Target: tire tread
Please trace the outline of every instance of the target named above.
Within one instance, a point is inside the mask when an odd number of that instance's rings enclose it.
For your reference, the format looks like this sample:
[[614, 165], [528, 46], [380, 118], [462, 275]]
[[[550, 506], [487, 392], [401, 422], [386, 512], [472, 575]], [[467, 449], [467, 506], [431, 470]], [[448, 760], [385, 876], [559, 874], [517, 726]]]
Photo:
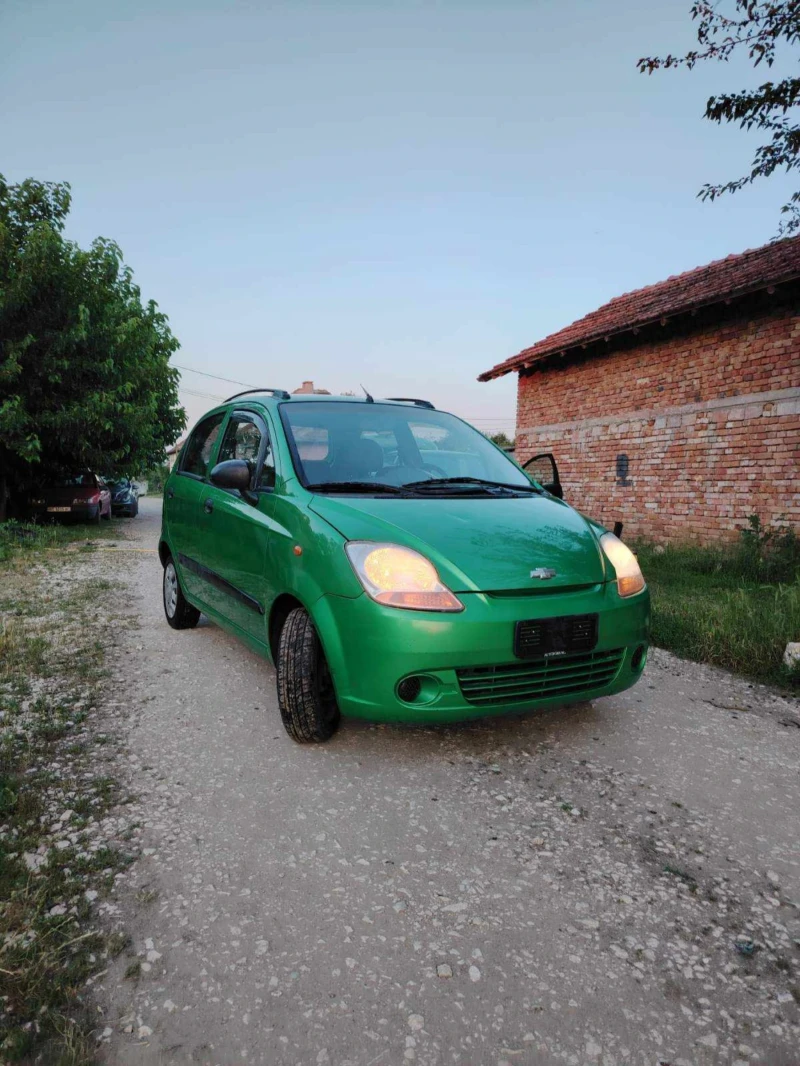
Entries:
[[289, 613], [280, 634], [277, 662], [278, 701], [283, 724], [290, 737], [298, 743], [320, 743], [329, 740], [338, 727], [338, 713], [334, 720], [326, 719], [314, 688], [314, 674], [323, 653], [317, 633], [309, 614], [299, 606]]

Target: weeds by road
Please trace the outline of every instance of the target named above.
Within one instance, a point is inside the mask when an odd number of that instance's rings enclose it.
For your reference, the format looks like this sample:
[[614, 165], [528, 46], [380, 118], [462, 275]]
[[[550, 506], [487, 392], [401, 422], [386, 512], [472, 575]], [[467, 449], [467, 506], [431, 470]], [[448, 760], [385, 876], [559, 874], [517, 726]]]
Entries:
[[94, 572], [92, 556], [97, 539], [120, 535], [114, 527], [88, 531], [85, 527], [27, 527], [8, 524], [0, 529], [0, 878], [0, 1056], [9, 1062], [38, 1060], [62, 1066], [81, 1066], [93, 1060], [96, 1027], [85, 993], [111, 957], [125, 950], [127, 939], [102, 912], [118, 872], [130, 861], [119, 832], [109, 833], [108, 810], [121, 800], [115, 780], [104, 772], [106, 734], [97, 732], [97, 718], [103, 696], [105, 647], [118, 620], [109, 608], [111, 583]]
[[786, 643], [800, 639], [800, 539], [791, 532], [764, 528], [754, 515], [736, 545], [715, 547], [640, 544], [635, 547], [651, 590], [653, 605], [652, 642], [684, 658], [714, 664], [758, 680], [783, 685], [797, 684], [800, 676], [790, 675], [781, 662]]
[[119, 537], [119, 527], [114, 523], [97, 526], [82, 524], [42, 524], [10, 521], [0, 524], [0, 567], [19, 565], [26, 559], [44, 560], [44, 553], [51, 549], [70, 546], [85, 551], [92, 551], [97, 544]]

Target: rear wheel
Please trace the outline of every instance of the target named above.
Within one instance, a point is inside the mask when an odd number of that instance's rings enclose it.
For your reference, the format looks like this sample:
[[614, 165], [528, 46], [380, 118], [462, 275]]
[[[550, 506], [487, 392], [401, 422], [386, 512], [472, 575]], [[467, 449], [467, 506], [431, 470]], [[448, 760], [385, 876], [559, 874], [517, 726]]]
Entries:
[[174, 563], [172, 557], [168, 555], [163, 575], [163, 598], [165, 615], [168, 623], [173, 629], [181, 629], [192, 628], [196, 626], [200, 616], [200, 611], [189, 603], [183, 595]]
[[305, 609], [298, 607], [290, 612], [281, 631], [277, 659], [278, 700], [283, 724], [290, 737], [298, 743], [326, 742], [337, 730], [340, 718], [332, 679], [319, 637], [311, 619]]

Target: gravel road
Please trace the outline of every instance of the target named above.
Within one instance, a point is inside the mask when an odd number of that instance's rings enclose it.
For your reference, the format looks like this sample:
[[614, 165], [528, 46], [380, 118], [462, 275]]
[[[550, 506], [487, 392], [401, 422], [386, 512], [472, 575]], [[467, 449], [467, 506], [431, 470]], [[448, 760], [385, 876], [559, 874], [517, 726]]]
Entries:
[[[121, 632], [114, 672], [127, 681], [130, 703], [118, 768], [137, 796], [139, 857], [120, 882], [119, 899], [134, 945], [98, 984], [108, 1027], [100, 1051], [114, 1065], [169, 1063], [367, 1066], [523, 1064], [797, 1066], [800, 1057], [800, 706], [764, 688], [656, 651], [639, 686], [624, 694], [555, 711], [435, 730], [345, 723], [331, 744], [298, 748], [282, 732], [272, 668], [204, 618], [196, 630], [172, 632], [162, 617], [159, 557], [141, 551], [107, 555], [108, 568], [123, 569], [137, 629]], [[161, 501], [146, 498], [130, 529], [137, 549], [156, 548]], [[143, 965], [138, 980], [122, 977], [134, 959]]]

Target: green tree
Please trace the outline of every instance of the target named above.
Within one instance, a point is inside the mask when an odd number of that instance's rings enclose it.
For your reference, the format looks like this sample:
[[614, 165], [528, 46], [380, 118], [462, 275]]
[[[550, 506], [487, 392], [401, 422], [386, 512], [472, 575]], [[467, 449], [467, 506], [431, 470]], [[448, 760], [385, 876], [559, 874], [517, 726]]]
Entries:
[[509, 448], [514, 446], [514, 440], [509, 438], [504, 431], [502, 431], [492, 434], [487, 434], [490, 440], [500, 447], [503, 448]]
[[60, 474], [88, 468], [111, 474], [142, 469], [163, 460], [165, 446], [177, 438], [186, 420], [177, 398], [178, 373], [168, 362], [179, 346], [153, 300], [145, 304], [116, 243], [98, 237], [86, 251], [61, 233], [70, 207], [70, 185], [29, 180], [11, 186], [0, 174], [0, 518], [5, 516], [6, 497], [25, 494], [36, 484]]
[[[773, 67], [779, 46], [797, 46], [800, 42], [800, 0], [732, 0], [728, 0], [727, 15], [724, 3], [697, 0], [691, 7], [691, 16], [697, 23], [698, 48], [681, 57], [669, 54], [663, 58], [641, 58], [637, 64], [640, 72], [651, 74], [654, 70], [680, 67], [693, 68], [697, 63], [707, 60], [727, 61], [735, 53], [745, 52], [754, 66]], [[776, 81], [769, 80], [754, 89], [711, 96], [706, 104], [705, 117], [714, 122], [736, 122], [742, 129], [763, 131], [769, 138], [757, 149], [749, 173], [722, 184], [705, 184], [698, 194], [701, 199], [712, 201], [723, 194], [736, 192], [760, 178], [767, 177], [777, 170], [794, 171], [800, 169], [800, 125], [797, 120], [800, 101], [800, 77], [788, 76]], [[800, 190], [793, 194], [780, 211], [785, 217], [779, 228], [779, 235], [788, 235], [800, 229]]]

